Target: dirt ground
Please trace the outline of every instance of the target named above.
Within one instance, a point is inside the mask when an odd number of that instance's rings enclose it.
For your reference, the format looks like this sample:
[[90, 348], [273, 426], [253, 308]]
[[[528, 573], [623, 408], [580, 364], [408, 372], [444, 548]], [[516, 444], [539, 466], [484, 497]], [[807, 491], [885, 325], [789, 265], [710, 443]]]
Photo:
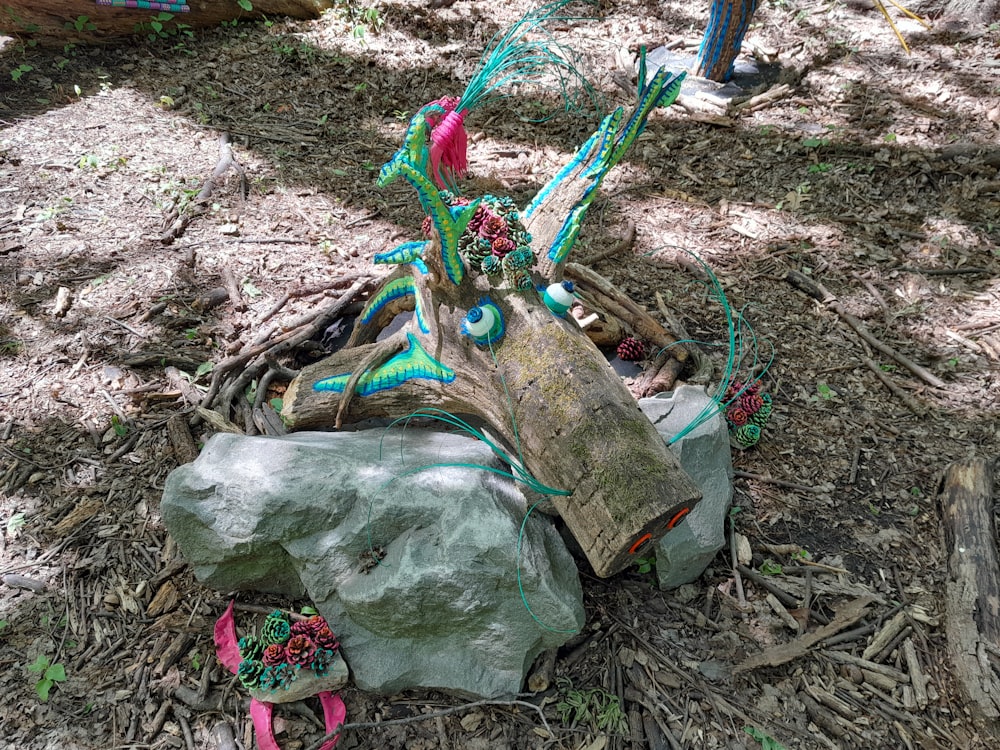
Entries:
[[[343, 748], [995, 748], [961, 691], [946, 647], [947, 553], [936, 496], [941, 473], [955, 460], [1000, 454], [1000, 148], [1000, 30], [945, 21], [928, 30], [892, 11], [913, 53], [908, 56], [878, 12], [863, 3], [763, 2], [744, 49], [782, 67], [776, 95], [725, 112], [695, 95], [654, 116], [630, 159], [609, 177], [586, 222], [578, 257], [616, 246], [635, 227], [634, 241], [593, 266], [653, 312], [661, 300], [723, 372], [726, 333], [724, 312], [692, 271], [691, 253], [707, 263], [754, 331], [775, 413], [758, 447], [735, 454], [734, 541], [696, 583], [661, 593], [649, 571], [596, 580], [581, 562], [588, 619], [585, 633], [558, 654], [553, 686], [518, 703], [467, 706], [461, 697], [424, 693], [376, 697], [348, 688]], [[211, 631], [228, 595], [198, 586], [161, 524], [157, 506], [166, 474], [188, 459], [167, 434], [171, 418], [182, 414], [201, 443], [213, 429], [192, 417], [217, 363], [298, 323], [377, 270], [371, 256], [419, 234], [420, 208], [406, 186], [374, 187], [376, 171], [398, 146], [409, 116], [425, 102], [462, 90], [488, 38], [530, 6], [523, 0], [498, 5], [462, 0], [442, 9], [403, 0], [329, 13], [317, 21], [244, 24], [110, 48], [39, 49], [8, 42], [0, 60], [0, 575], [0, 737], [19, 748], [224, 748], [217, 726], [228, 725], [244, 748], [253, 742], [244, 698], [212, 659]], [[469, 194], [507, 193], [523, 204], [593, 130], [598, 113], [580, 110], [531, 123], [536, 101], [514, 98], [473, 114]], [[639, 44], [694, 54], [708, 4], [625, 1], [602, 5], [596, 19], [564, 25], [606, 107], [630, 103]], [[874, 337], [923, 368], [922, 374], [861, 339], [840, 315], [787, 282], [788, 270], [821, 282]], [[284, 748], [312, 747], [323, 732], [310, 703], [279, 713], [279, 738]], [[747, 662], [834, 621], [836, 633], [792, 658]], [[220, 134], [228, 133], [237, 163], [221, 175], [201, 212], [194, 201], [220, 162]], [[294, 369], [323, 351], [317, 340], [281, 360]], [[611, 696], [617, 696], [626, 724], [598, 720]], [[294, 609], [308, 604], [244, 595], [240, 601]], [[52, 687], [46, 702], [36, 692], [47, 663]]]

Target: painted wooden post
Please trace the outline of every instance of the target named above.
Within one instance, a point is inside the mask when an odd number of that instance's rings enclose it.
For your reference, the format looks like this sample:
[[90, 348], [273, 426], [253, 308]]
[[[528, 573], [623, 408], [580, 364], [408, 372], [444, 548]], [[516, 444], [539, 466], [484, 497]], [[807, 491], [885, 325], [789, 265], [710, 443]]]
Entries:
[[727, 82], [732, 75], [734, 62], [740, 50], [742, 42], [758, 4], [758, 0], [712, 0], [709, 23], [706, 29], [698, 54], [694, 71], [695, 75], [717, 82]]

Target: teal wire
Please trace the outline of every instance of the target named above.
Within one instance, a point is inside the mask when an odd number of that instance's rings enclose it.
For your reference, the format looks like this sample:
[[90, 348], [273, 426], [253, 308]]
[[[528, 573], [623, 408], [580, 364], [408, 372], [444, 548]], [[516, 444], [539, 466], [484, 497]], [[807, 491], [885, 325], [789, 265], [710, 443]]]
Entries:
[[[760, 370], [759, 374], [749, 379], [729, 401], [722, 403], [726, 390], [734, 380], [734, 373], [744, 366], [747, 351], [752, 352], [753, 361], [748, 369], [752, 372], [756, 370], [760, 361], [758, 357], [758, 340], [755, 332], [746, 319], [744, 311], [749, 305], [743, 307], [734, 315], [722, 286], [717, 277], [708, 265], [694, 253], [681, 248], [699, 264], [709, 277], [709, 287], [713, 296], [719, 303], [725, 313], [728, 344], [726, 366], [717, 388], [711, 398], [711, 403], [707, 405], [680, 431], [669, 440], [668, 444], [675, 443], [716, 415], [721, 413], [753, 384], [760, 380], [773, 363], [775, 352], [773, 345], [768, 341], [771, 351], [771, 355], [766, 365]], [[705, 343], [692, 340], [685, 340], [675, 342], [658, 350], [658, 355], [672, 346], [683, 343]], [[748, 346], [744, 343], [747, 335], [752, 343]], [[655, 253], [658, 249], [645, 254]]]
[[522, 540], [528, 519], [533, 511], [544, 501], [539, 501], [530, 507], [522, 521], [518, 537], [516, 554], [517, 564], [517, 581], [518, 589], [523, 604], [531, 618], [542, 628], [554, 633], [565, 634], [575, 634], [580, 631], [577, 629], [557, 629], [547, 624], [543, 621], [535, 614], [530, 605], [523, 587], [520, 561], [521, 559]]

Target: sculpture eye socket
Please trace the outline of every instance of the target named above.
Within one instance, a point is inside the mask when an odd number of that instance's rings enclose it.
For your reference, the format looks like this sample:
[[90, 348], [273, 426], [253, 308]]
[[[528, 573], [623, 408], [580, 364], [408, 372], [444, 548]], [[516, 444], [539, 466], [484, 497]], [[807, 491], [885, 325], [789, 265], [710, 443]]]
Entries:
[[639, 537], [628, 550], [628, 554], [632, 555], [642, 548], [646, 543], [650, 541], [652, 537], [652, 533], [648, 532]]
[[669, 531], [673, 529], [690, 511], [690, 507], [684, 507], [674, 515], [666, 526], [666, 530]]

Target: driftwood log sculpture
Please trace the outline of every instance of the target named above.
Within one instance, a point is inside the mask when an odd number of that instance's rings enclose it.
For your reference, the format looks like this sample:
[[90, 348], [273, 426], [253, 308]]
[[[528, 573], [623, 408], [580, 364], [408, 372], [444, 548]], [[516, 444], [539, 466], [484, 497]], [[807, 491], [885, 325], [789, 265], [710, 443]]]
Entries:
[[176, 34], [184, 29], [217, 26], [224, 21], [257, 19], [284, 15], [296, 18], [314, 18], [335, 5], [335, 0], [252, 0], [247, 9], [234, 0], [101, 0], [0, 0], [0, 33], [31, 39], [42, 44], [61, 45], [68, 43], [97, 42], [139, 33], [144, 35], [153, 29], [150, 24], [155, 19], [164, 34]]
[[[554, 504], [599, 576], [609, 576], [625, 568], [675, 526], [700, 499], [700, 494], [602, 354], [567, 312], [578, 293], [586, 291], [617, 305], [626, 296], [577, 268], [578, 290], [563, 272], [585, 213], [603, 179], [643, 129], [650, 111], [675, 100], [682, 78], [660, 70], [646, 85], [641, 71], [639, 102], [630, 114], [618, 108], [523, 211], [509, 199], [487, 196], [470, 201], [438, 187], [461, 169], [446, 170], [435, 131], [465, 114], [462, 104], [443, 100], [425, 106], [411, 121], [403, 146], [379, 173], [381, 186], [402, 177], [413, 187], [428, 217], [424, 225], [426, 240], [406, 243], [375, 258], [376, 262], [399, 265], [371, 297], [344, 349], [302, 370], [286, 391], [282, 415], [290, 429], [325, 427], [372, 418], [446, 412], [473, 418], [506, 444], [515, 463], [552, 490]], [[627, 315], [658, 347], [674, 343], [667, 332], [635, 306]], [[396, 333], [377, 339], [402, 311], [412, 311], [412, 318]], [[686, 355], [682, 346], [669, 350], [682, 361]]]

